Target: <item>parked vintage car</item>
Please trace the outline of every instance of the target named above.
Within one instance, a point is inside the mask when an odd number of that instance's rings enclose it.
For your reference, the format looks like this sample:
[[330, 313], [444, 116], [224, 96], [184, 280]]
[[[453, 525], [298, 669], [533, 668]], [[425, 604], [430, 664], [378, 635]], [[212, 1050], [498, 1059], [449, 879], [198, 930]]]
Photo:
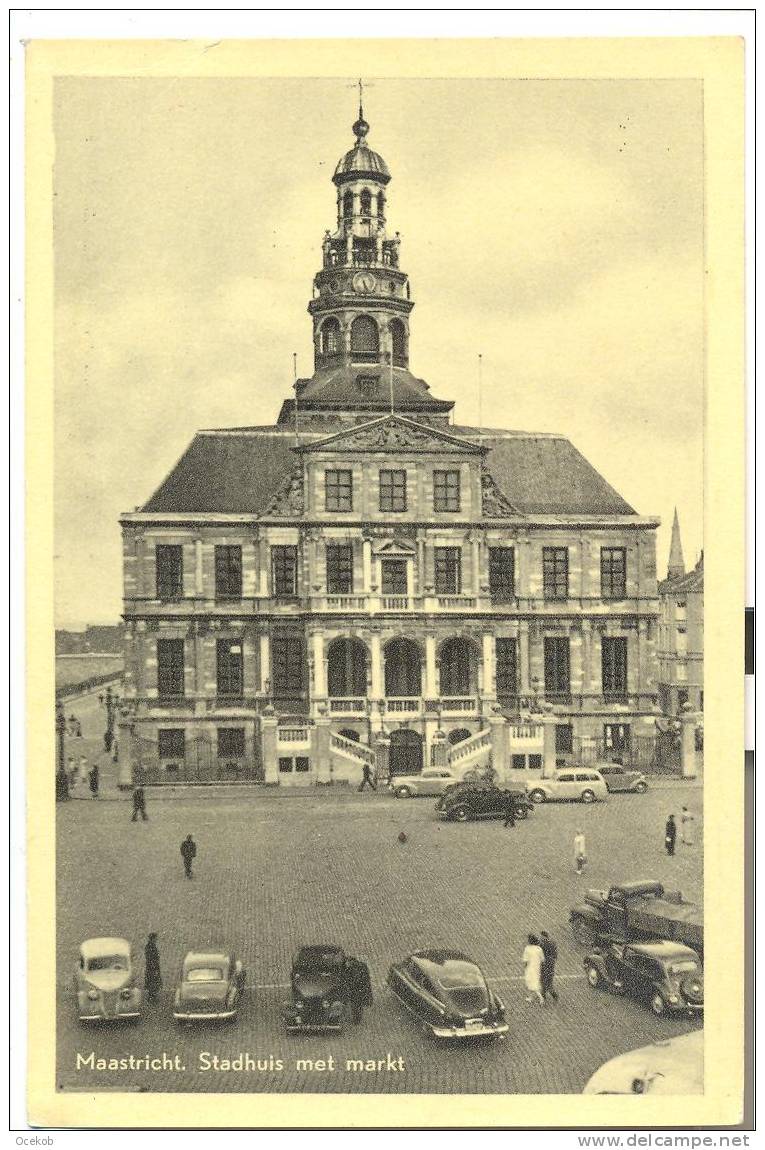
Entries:
[[512, 798], [514, 815], [516, 819], [525, 819], [534, 808], [525, 793], [520, 791], [502, 789], [489, 782], [469, 782], [465, 781], [450, 787], [436, 803], [435, 809], [439, 816], [445, 819], [464, 822], [474, 819], [505, 817], [509, 794]]
[[442, 795], [447, 788], [459, 782], [458, 776], [445, 768], [429, 768], [416, 775], [396, 776], [390, 778], [387, 785], [397, 798], [407, 798], [417, 796], [435, 796]]
[[590, 986], [607, 988], [621, 994], [629, 994], [648, 1002], [655, 1015], [682, 1012], [693, 1014], [703, 1011], [704, 996], [702, 967], [698, 955], [691, 948], [676, 942], [662, 940], [653, 942], [633, 943], [612, 942], [595, 949], [584, 958], [584, 966]]
[[341, 947], [332, 945], [303, 946], [294, 957], [291, 974], [292, 1001], [284, 1007], [283, 1016], [287, 1032], [341, 1032], [349, 1021], [360, 1021], [362, 1010], [372, 1003], [371, 981], [367, 965], [359, 959], [345, 954]]
[[590, 803], [607, 798], [608, 790], [605, 781], [599, 772], [591, 768], [558, 769], [551, 777], [526, 782], [528, 798], [535, 803], [562, 800]]
[[115, 937], [97, 937], [85, 941], [80, 945], [79, 960], [75, 973], [75, 987], [78, 1005], [78, 1017], [81, 1022], [124, 1020], [137, 1020], [141, 1016], [143, 1004], [142, 990], [136, 985], [136, 974], [133, 963], [130, 943], [124, 939]]
[[649, 787], [644, 773], [634, 770], [630, 770], [619, 764], [598, 763], [596, 769], [604, 780], [609, 793], [620, 792], [645, 793]]
[[606, 1094], [699, 1095], [704, 1093], [704, 1030], [700, 1029], [671, 1039], [663, 1040], [637, 1049], [611, 1059], [602, 1065], [590, 1078], [582, 1092], [586, 1094]]
[[387, 979], [388, 988], [433, 1037], [444, 1039], [486, 1037], [496, 1038], [508, 1032], [504, 1004], [488, 986], [480, 967], [463, 953], [455, 950], [434, 950], [417, 951], [401, 962], [390, 967]]
[[173, 1014], [175, 1019], [182, 1022], [199, 1021], [228, 1020], [236, 1017], [246, 977], [242, 964], [230, 951], [217, 950], [188, 951], [183, 961], [178, 985], [175, 992]]

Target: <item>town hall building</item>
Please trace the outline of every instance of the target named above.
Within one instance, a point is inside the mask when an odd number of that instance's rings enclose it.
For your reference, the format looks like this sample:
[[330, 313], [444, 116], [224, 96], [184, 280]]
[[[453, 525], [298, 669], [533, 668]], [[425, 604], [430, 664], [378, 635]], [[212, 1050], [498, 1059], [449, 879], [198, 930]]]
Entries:
[[640, 517], [563, 435], [455, 425], [451, 400], [437, 398], [411, 368], [410, 321], [414, 305], [397, 234], [389, 229], [389, 168], [368, 142], [369, 127], [360, 108], [352, 146], [335, 168], [336, 222], [322, 242], [322, 259], [308, 308], [313, 326], [314, 372], [285, 399], [274, 425], [200, 431], [157, 491], [135, 512], [123, 515], [125, 671], [120, 757], [123, 783], [231, 780], [286, 785], [359, 782], [365, 765], [380, 779], [437, 765], [459, 772], [491, 764], [502, 780], [537, 776], [561, 764], [611, 758], [649, 763], [655, 734], [657, 600], [655, 517]]

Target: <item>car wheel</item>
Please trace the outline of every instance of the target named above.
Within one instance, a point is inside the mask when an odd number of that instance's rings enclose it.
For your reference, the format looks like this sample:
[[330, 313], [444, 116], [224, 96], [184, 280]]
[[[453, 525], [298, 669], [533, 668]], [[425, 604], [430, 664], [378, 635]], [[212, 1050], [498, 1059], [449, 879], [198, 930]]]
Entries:
[[644, 782], [639, 782], [635, 787], [635, 793], [645, 793], [647, 790], [647, 784]]
[[469, 820], [470, 814], [469, 810], [465, 805], [461, 804], [454, 808], [452, 816], [456, 821], [465, 822]]
[[576, 917], [572, 923], [572, 929], [575, 939], [580, 945], [590, 947], [595, 943], [596, 938], [596, 934], [591, 924], [582, 918]]
[[542, 803], [546, 801], [546, 795], [544, 791], [540, 789], [535, 789], [530, 792], [529, 797], [532, 802], [537, 803]]
[[666, 1010], [666, 1004], [663, 997], [660, 993], [657, 993], [652, 996], [650, 1005], [652, 1011], [656, 1016], [660, 1016], [664, 1014]]
[[519, 819], [526, 819], [528, 816], [528, 809], [525, 807], [521, 807], [515, 809], [515, 817]]
[[586, 975], [588, 983], [592, 988], [599, 988], [603, 980], [599, 970], [593, 965], [589, 964], [586, 968]]
[[595, 793], [591, 790], [587, 789], [582, 792], [581, 797], [581, 801], [584, 803], [591, 803], [595, 801]]
[[411, 797], [412, 793], [411, 789], [407, 786], [400, 786], [395, 790], [396, 797], [401, 798], [406, 798]]

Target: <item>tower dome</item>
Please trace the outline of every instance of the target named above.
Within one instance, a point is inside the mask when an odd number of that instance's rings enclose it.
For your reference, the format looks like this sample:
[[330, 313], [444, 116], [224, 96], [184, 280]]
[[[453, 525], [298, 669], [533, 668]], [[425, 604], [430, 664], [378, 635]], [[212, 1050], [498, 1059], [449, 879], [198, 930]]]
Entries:
[[363, 117], [363, 110], [360, 105], [358, 119], [354, 124], [352, 129], [356, 137], [356, 144], [338, 162], [333, 177], [333, 182], [338, 186], [345, 182], [359, 178], [371, 179], [384, 185], [388, 183], [391, 177], [387, 165], [381, 156], [369, 147], [366, 140], [370, 127]]

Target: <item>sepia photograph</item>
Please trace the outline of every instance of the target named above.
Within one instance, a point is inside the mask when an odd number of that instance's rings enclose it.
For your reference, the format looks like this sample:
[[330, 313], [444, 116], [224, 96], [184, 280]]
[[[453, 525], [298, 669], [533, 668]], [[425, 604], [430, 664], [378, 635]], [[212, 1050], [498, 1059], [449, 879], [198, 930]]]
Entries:
[[422, 69], [379, 66], [361, 40], [336, 69], [263, 65], [251, 68], [62, 70], [50, 79], [53, 601], [55, 705], [50, 825], [55, 827], [55, 1097], [87, 1101], [100, 1095], [451, 1096], [632, 1096], [630, 1106], [705, 1094], [705, 842], [719, 763], [705, 764], [704, 557], [708, 539], [709, 116], [703, 76], [688, 68], [585, 74]]

